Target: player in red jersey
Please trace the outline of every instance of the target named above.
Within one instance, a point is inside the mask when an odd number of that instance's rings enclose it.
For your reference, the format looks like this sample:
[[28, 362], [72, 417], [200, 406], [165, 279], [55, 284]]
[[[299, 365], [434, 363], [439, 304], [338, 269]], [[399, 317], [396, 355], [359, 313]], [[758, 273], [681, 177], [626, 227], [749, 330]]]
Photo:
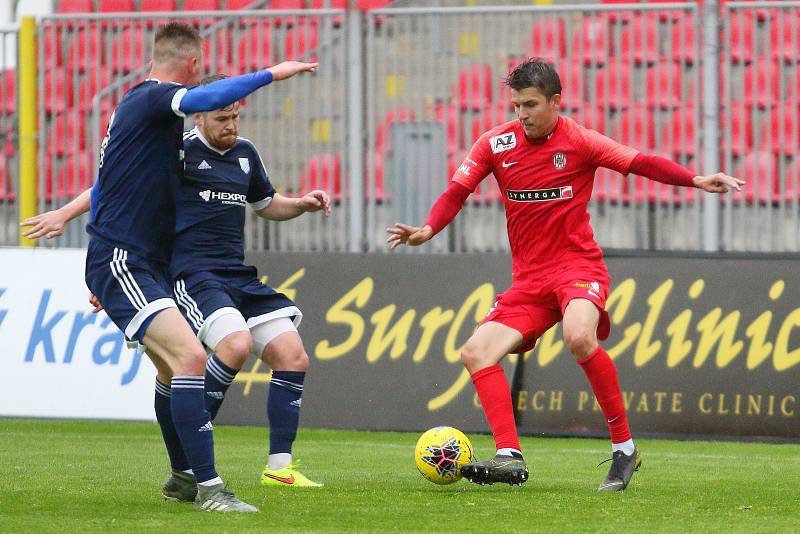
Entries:
[[599, 247], [595, 241], [587, 210], [596, 169], [603, 166], [624, 174], [633, 173], [668, 184], [686, 186], [721, 193], [733, 188], [740, 190], [744, 182], [721, 173], [702, 177], [664, 158], [644, 155], [558, 114], [562, 88], [556, 69], [539, 59], [532, 59], [516, 67], [506, 80], [518, 119], [484, 132], [456, 172], [447, 190], [436, 200], [422, 228], [399, 223], [387, 230], [391, 250], [402, 244], [416, 246], [428, 241], [452, 221], [469, 195], [488, 174], [492, 173], [503, 191], [512, 261], [512, 286], [499, 297], [461, 351], [461, 359], [471, 376], [495, 439], [497, 451], [495, 458], [462, 466], [462, 474], [473, 482], [522, 484], [529, 476], [519, 445], [509, 386], [499, 362], [507, 353], [530, 351], [539, 336], [561, 320], [566, 344], [585, 373], [608, 424], [612, 443], [612, 465], [598, 491], [623, 491], [641, 462], [640, 452], [634, 444], [627, 419], [615, 364], [597, 341], [606, 339], [611, 329], [605, 304], [611, 282]]

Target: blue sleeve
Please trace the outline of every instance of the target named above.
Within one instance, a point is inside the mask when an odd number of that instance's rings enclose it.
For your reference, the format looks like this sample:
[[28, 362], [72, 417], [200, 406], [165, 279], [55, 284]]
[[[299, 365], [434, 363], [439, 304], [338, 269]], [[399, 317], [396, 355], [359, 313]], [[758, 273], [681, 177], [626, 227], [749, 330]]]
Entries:
[[260, 156], [255, 147], [251, 145], [252, 151], [251, 161], [253, 162], [249, 188], [247, 196], [247, 201], [251, 206], [256, 211], [264, 208], [268, 206], [276, 192], [269, 179], [266, 169]]
[[191, 113], [208, 111], [223, 108], [245, 97], [256, 90], [272, 82], [272, 74], [268, 69], [256, 72], [223, 79], [204, 85], [185, 88], [177, 93], [172, 103], [173, 109], [185, 115]]

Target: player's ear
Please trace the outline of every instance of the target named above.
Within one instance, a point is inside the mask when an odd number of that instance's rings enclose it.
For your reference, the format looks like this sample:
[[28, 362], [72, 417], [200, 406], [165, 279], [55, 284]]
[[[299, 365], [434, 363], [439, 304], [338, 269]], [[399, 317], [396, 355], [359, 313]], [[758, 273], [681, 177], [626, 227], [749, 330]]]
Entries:
[[556, 109], [560, 109], [561, 105], [561, 93], [557, 93], [553, 95], [551, 100], [555, 108]]

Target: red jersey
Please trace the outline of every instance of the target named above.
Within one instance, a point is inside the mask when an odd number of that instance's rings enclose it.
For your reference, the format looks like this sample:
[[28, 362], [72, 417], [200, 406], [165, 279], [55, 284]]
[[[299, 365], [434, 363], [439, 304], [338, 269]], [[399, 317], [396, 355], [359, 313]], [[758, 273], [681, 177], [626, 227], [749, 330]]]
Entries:
[[512, 279], [516, 281], [571, 259], [581, 263], [594, 263], [602, 260], [602, 253], [594, 238], [587, 209], [592, 192], [595, 170], [601, 166], [626, 174], [639, 151], [620, 144], [597, 132], [583, 127], [568, 117], [559, 116], [555, 129], [543, 142], [533, 143], [526, 138], [522, 124], [515, 120], [489, 130], [479, 138], [453, 177], [454, 181], [472, 190], [492, 172], [503, 194], [512, 259]]

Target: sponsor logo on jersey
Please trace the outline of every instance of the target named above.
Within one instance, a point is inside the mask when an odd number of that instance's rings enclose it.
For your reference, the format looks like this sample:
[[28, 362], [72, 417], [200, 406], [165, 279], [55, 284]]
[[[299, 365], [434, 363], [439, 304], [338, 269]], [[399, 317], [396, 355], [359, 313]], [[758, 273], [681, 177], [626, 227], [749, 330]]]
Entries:
[[572, 185], [547, 189], [533, 190], [506, 190], [506, 194], [509, 200], [517, 202], [539, 202], [556, 200], [571, 199], [573, 195]]
[[198, 193], [201, 198], [206, 202], [213, 200], [218, 200], [224, 204], [244, 206], [246, 205], [246, 195], [234, 193], [222, 192], [218, 192], [209, 190], [205, 190]]
[[515, 134], [513, 132], [509, 133], [503, 134], [496, 136], [490, 138], [490, 145], [493, 153], [500, 153], [504, 151], [510, 150], [516, 146], [516, 141]]
[[468, 176], [470, 175], [470, 168], [466, 163], [462, 163], [458, 168], [458, 172], [460, 172], [465, 175]]
[[250, 170], [250, 166], [249, 159], [245, 157], [242, 157], [238, 158], [239, 163], [242, 170], [245, 174], [249, 174]]
[[562, 170], [566, 167], [567, 161], [566, 155], [562, 152], [556, 152], [553, 156], [553, 161], [554, 167], [558, 170]]
[[205, 160], [202, 160], [200, 164], [199, 164], [197, 168], [201, 170], [205, 170], [210, 169], [212, 168], [209, 163]]
[[598, 282], [594, 281], [590, 282], [577, 282], [573, 284], [576, 287], [586, 289], [588, 293], [598, 299], [602, 298], [599, 296], [600, 290], [600, 286]]

